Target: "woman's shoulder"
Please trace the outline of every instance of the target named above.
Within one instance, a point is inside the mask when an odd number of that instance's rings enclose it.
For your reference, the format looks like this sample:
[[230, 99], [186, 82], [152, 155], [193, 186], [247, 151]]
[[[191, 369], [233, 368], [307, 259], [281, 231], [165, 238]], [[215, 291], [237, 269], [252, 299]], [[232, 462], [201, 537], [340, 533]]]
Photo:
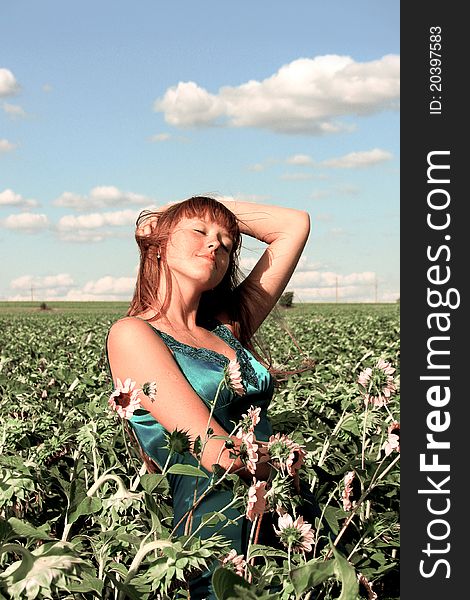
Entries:
[[121, 345], [129, 343], [148, 342], [149, 340], [158, 339], [149, 323], [142, 318], [134, 316], [127, 316], [119, 319], [112, 324], [108, 331], [108, 345]]

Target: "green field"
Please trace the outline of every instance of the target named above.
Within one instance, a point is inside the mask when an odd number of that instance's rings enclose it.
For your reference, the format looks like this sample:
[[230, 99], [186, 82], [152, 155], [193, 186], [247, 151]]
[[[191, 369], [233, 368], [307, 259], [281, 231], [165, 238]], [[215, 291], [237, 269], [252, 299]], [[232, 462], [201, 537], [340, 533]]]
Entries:
[[[113, 388], [104, 351], [106, 334], [112, 322], [126, 313], [126, 302], [47, 302], [48, 311], [33, 302], [2, 302], [0, 308], [0, 596], [12, 600], [18, 598], [109, 599], [176, 600], [185, 597], [184, 582], [190, 571], [202, 567], [208, 555], [216, 560], [228, 549], [223, 540], [177, 539], [171, 536], [171, 511], [164, 477], [142, 473], [140, 458], [123, 433], [122, 424], [106, 403]], [[381, 600], [399, 598], [399, 452], [384, 452], [389, 424], [399, 420], [399, 304], [311, 304], [280, 310], [262, 325], [261, 337], [270, 350], [275, 368], [298, 372], [280, 378], [269, 412], [275, 432], [286, 433], [307, 448], [300, 479], [312, 490], [322, 510], [322, 518], [313, 523], [319, 548], [307, 556], [253, 547], [257, 557], [252, 576], [251, 593], [262, 598], [269, 580], [283, 589], [270, 599], [295, 600], [289, 569], [308, 568], [316, 589], [304, 589], [297, 598], [370, 598], [372, 593], [363, 582], [357, 591], [357, 573], [362, 574]], [[365, 409], [363, 391], [357, 377], [366, 368], [373, 369], [379, 358], [393, 366], [396, 389], [385, 406]], [[355, 472], [353, 508], [345, 509], [342, 498], [343, 480], [347, 472]], [[142, 549], [149, 540], [165, 540], [166, 548], [142, 554]], [[327, 527], [341, 557], [328, 555]]]

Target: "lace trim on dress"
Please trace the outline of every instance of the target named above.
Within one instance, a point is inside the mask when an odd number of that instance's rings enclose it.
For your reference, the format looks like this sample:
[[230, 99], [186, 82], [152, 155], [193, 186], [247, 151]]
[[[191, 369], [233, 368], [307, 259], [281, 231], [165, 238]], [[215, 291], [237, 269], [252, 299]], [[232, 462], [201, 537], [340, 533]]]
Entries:
[[[235, 352], [242, 372], [242, 378], [254, 387], [258, 387], [258, 380], [254, 369], [243, 346], [235, 337], [229, 329], [222, 324], [220, 324], [210, 331], [226, 342]], [[229, 363], [229, 359], [224, 355], [210, 349], [204, 348], [197, 348], [179, 341], [169, 334], [154, 328], [156, 330], [170, 350], [177, 350], [185, 355], [217, 364], [223, 368]]]

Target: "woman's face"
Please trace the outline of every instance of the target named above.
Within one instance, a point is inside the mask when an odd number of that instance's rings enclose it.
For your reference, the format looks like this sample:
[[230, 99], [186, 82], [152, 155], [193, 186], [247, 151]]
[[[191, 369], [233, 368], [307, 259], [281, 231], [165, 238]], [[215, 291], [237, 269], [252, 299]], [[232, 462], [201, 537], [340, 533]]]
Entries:
[[176, 225], [170, 235], [166, 248], [166, 261], [171, 272], [180, 282], [184, 281], [199, 285], [203, 291], [216, 287], [222, 280], [229, 265], [233, 242], [225, 227], [207, 217], [197, 217], [191, 218], [183, 217]]

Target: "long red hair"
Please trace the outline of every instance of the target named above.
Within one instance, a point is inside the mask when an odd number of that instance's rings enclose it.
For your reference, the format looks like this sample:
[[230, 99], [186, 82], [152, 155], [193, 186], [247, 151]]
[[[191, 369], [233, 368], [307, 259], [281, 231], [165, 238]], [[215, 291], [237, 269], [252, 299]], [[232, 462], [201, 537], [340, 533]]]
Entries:
[[[202, 196], [195, 196], [181, 202], [171, 205], [163, 211], [141, 211], [136, 223], [137, 229], [151, 217], [155, 217], [151, 234], [143, 236], [135, 234], [140, 254], [140, 262], [134, 294], [126, 315], [134, 316], [149, 310], [155, 311], [154, 318], [158, 318], [166, 313], [171, 301], [171, 279], [166, 259], [166, 246], [170, 233], [182, 218], [208, 218], [223, 226], [227, 231], [233, 242], [226, 274], [219, 285], [215, 289], [202, 293], [197, 315], [198, 324], [204, 325], [223, 313], [227, 315], [241, 343], [254, 350], [252, 342], [253, 330], [247, 299], [257, 293], [246, 284], [240, 287], [243, 276], [238, 266], [238, 262], [241, 245], [241, 236], [237, 218], [225, 205], [210, 197]], [[158, 293], [162, 272], [167, 283], [165, 297], [161, 298]]]

